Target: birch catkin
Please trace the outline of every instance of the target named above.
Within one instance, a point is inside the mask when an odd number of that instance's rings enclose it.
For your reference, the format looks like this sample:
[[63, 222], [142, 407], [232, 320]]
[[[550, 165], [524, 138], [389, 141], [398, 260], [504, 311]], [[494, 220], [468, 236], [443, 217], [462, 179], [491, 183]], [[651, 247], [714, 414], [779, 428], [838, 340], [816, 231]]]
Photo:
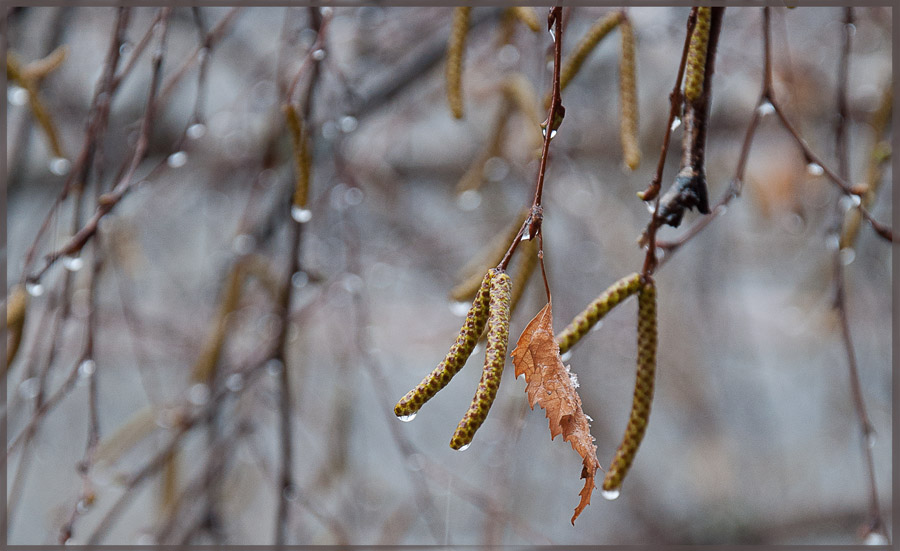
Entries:
[[602, 486], [603, 491], [613, 491], [619, 488], [631, 465], [645, 432], [649, 417], [654, 387], [657, 340], [656, 307], [656, 290], [654, 282], [648, 279], [643, 285], [638, 295], [638, 317], [637, 340], [638, 345], [636, 381], [631, 412], [623, 440], [618, 448], [604, 479]]
[[491, 281], [487, 344], [484, 366], [480, 382], [472, 403], [460, 422], [450, 441], [450, 447], [458, 450], [470, 444], [475, 433], [484, 421], [496, 396], [504, 367], [508, 341], [511, 292], [511, 279], [507, 273], [497, 270]]
[[7, 300], [7, 365], [6, 363], [7, 370], [12, 361], [14, 360], [21, 342], [29, 298], [29, 296], [23, 285], [16, 285], [10, 290]]
[[596, 21], [581, 39], [574, 49], [564, 61], [560, 73], [560, 90], [564, 89], [579, 71], [584, 61], [601, 40], [613, 30], [624, 18], [623, 11], [615, 11]]
[[635, 45], [635, 39], [632, 25], [628, 19], [624, 18], [620, 24], [621, 40], [620, 77], [620, 134], [625, 164], [632, 170], [636, 169], [640, 163], [641, 155], [638, 143], [638, 112], [636, 78]]
[[491, 269], [484, 277], [480, 288], [467, 315], [463, 326], [460, 331], [454, 344], [442, 362], [413, 389], [408, 392], [395, 406], [394, 411], [398, 417], [405, 418], [412, 416], [430, 399], [439, 391], [447, 385], [452, 378], [464, 365], [471, 354], [483, 330], [488, 318], [491, 287], [491, 282], [497, 270]]
[[463, 118], [463, 110], [462, 89], [461, 85], [466, 36], [469, 29], [470, 7], [455, 7], [453, 13], [450, 38], [448, 46], [446, 72], [447, 99], [453, 116], [458, 119]]
[[696, 23], [692, 33], [689, 48], [685, 76], [684, 95], [686, 100], [692, 102], [697, 100], [700, 96], [702, 91], [706, 66], [706, 60], [710, 29], [712, 8], [706, 7], [698, 7]]
[[283, 111], [285, 115], [288, 129], [292, 139], [295, 163], [297, 171], [295, 189], [292, 202], [294, 207], [304, 209], [307, 205], [308, 193], [311, 171], [311, 166], [307, 134], [302, 125], [300, 118], [293, 105], [289, 103], [283, 106]]
[[556, 336], [561, 354], [569, 350], [603, 317], [614, 307], [639, 290], [641, 285], [640, 274], [634, 273], [620, 279], [604, 291], [570, 322], [566, 328]]
[[540, 32], [540, 24], [538, 15], [533, 7], [511, 7], [509, 9], [514, 17], [523, 23], [531, 30], [534, 32]]

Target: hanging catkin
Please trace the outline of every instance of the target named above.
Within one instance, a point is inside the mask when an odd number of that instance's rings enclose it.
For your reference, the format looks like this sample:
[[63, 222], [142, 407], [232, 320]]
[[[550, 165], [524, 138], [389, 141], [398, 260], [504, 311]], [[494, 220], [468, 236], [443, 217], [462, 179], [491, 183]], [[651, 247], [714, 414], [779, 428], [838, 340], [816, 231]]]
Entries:
[[607, 492], [619, 489], [632, 463], [638, 448], [645, 433], [649, 417], [654, 388], [657, 340], [656, 305], [656, 288], [652, 280], [646, 279], [638, 295], [637, 362], [637, 373], [632, 408], [623, 439], [616, 452], [602, 484], [602, 489]]
[[620, 79], [620, 135], [625, 163], [631, 170], [635, 170], [640, 163], [641, 155], [638, 143], [638, 109], [636, 79], [635, 40], [633, 28], [628, 18], [624, 18], [620, 24], [621, 40]]
[[463, 118], [462, 81], [463, 60], [467, 32], [468, 32], [471, 7], [456, 7], [453, 12], [450, 36], [447, 53], [446, 76], [447, 98], [453, 116], [458, 119]]
[[504, 367], [508, 341], [511, 291], [511, 279], [507, 273], [497, 270], [491, 282], [487, 343], [484, 366], [478, 389], [468, 410], [460, 422], [450, 442], [450, 447], [458, 450], [470, 444], [475, 433], [484, 421], [496, 396]]
[[639, 290], [641, 285], [640, 274], [635, 273], [624, 277], [614, 283], [602, 293], [593, 301], [566, 326], [564, 330], [557, 335], [557, 340], [561, 354], [569, 350], [601, 319], [614, 307]]
[[416, 414], [419, 409], [440, 390], [445, 387], [464, 365], [471, 354], [483, 330], [488, 317], [491, 285], [491, 280], [497, 270], [491, 269], [484, 277], [480, 288], [466, 317], [464, 324], [457, 337], [443, 361], [413, 389], [408, 392], [394, 407], [395, 415], [402, 418], [408, 418]]

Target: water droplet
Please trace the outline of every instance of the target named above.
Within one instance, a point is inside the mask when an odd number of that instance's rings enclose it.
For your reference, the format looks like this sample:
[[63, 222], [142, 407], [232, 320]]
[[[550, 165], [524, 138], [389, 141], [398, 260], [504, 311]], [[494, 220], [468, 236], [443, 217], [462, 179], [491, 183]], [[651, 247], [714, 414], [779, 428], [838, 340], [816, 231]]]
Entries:
[[850, 196], [845, 196], [841, 197], [838, 201], [838, 205], [841, 210], [846, 211], [850, 210], [853, 206], [853, 202]]
[[73, 272], [77, 272], [82, 268], [84, 263], [82, 258], [79, 256], [65, 256], [62, 260], [63, 266], [68, 270]]
[[551, 38], [555, 43], [556, 39], [555, 29], [554, 27], [550, 27], [549, 32], [551, 36]]
[[498, 58], [501, 63], [505, 65], [512, 65], [516, 63], [519, 59], [520, 55], [518, 49], [514, 45], [510, 44], [506, 44], [499, 50], [498, 54]]
[[840, 260], [842, 265], [846, 266], [850, 264], [854, 261], [856, 254], [854, 248], [845, 248], [840, 251]]
[[132, 43], [128, 41], [124, 41], [119, 47], [119, 54], [124, 56], [125, 55], [129, 53], [130, 53], [133, 48], [133, 44]]
[[476, 190], [465, 190], [457, 198], [457, 204], [460, 209], [464, 211], [471, 211], [477, 208], [481, 203], [481, 194]]
[[226, 378], [225, 385], [227, 389], [233, 392], [238, 392], [243, 388], [244, 384], [244, 376], [240, 373], [232, 373]]
[[27, 90], [17, 85], [9, 85], [7, 92], [7, 98], [9, 103], [16, 106], [22, 106], [26, 104], [28, 100], [28, 95]]
[[530, 230], [526, 227], [520, 239], [520, 241], [527, 241], [531, 239]]
[[44, 292], [44, 288], [42, 284], [38, 282], [26, 282], [26, 290], [28, 294], [34, 297], [41, 296]]
[[35, 398], [38, 394], [39, 388], [39, 381], [36, 377], [32, 377], [25, 380], [20, 384], [18, 389], [19, 393], [22, 397], [27, 399], [31, 399]]
[[321, 61], [322, 60], [326, 57], [326, 54], [325, 50], [320, 48], [321, 49], [316, 49], [312, 54], [312, 58], [317, 61]]
[[188, 394], [188, 398], [191, 403], [198, 406], [202, 406], [206, 404], [210, 397], [210, 389], [205, 383], [196, 383], [190, 387]]
[[866, 444], [869, 449], [871, 449], [875, 447], [876, 441], [877, 439], [874, 431], [869, 431], [867, 435], [865, 436]]
[[76, 505], [76, 509], [78, 514], [84, 514], [90, 510], [90, 506], [85, 499], [80, 499]]
[[276, 358], [274, 358], [267, 361], [265, 365], [266, 372], [271, 375], [276, 375], [280, 374], [284, 367], [283, 362]]
[[603, 326], [603, 322], [604, 321], [600, 320], [593, 325], [590, 330], [592, 332], [597, 331]]
[[880, 533], [876, 532], [871, 532], [865, 537], [864, 542], [865, 545], [875, 545], [879, 546], [888, 545], [888, 541], [886, 536]]
[[244, 255], [249, 253], [255, 245], [255, 237], [244, 233], [236, 235], [232, 242], [232, 248], [235, 253], [239, 255]]
[[645, 201], [645, 208], [646, 206], [648, 212], [652, 214], [655, 212], [655, 206], [653, 202], [651, 201]]
[[585, 418], [590, 422], [592, 422], [595, 420], [589, 415], [585, 414]]
[[79, 377], [88, 378], [94, 374], [96, 370], [96, 364], [93, 359], [87, 358], [82, 361], [79, 365], [78, 370]]
[[403, 422], [410, 422], [416, 418], [417, 412], [415, 412], [408, 415], [404, 415], [398, 416], [398, 419]]
[[824, 168], [820, 165], [814, 162], [810, 162], [806, 168], [808, 174], [812, 176], [819, 176], [824, 174]]
[[561, 361], [565, 362], [571, 359], [573, 352], [570, 350], [565, 351], [567, 352], [562, 353], [560, 357]]
[[186, 131], [187, 137], [191, 139], [198, 139], [204, 136], [207, 132], [207, 128], [205, 124], [201, 123], [195, 123], [188, 127]]
[[466, 316], [470, 308], [470, 304], [466, 302], [462, 301], [451, 301], [449, 305], [451, 311], [454, 315], [462, 317], [462, 316]]
[[349, 187], [344, 194], [344, 200], [348, 205], [352, 206], [356, 206], [362, 203], [365, 197], [364, 192], [360, 188], [356, 187]]
[[857, 207], [861, 205], [861, 197], [858, 195], [854, 194], [849, 196], [852, 206]]
[[61, 157], [53, 157], [49, 162], [49, 169], [51, 173], [58, 176], [62, 176], [67, 175], [71, 168], [71, 163], [68, 159]]
[[326, 6], [327, 7], [322, 7], [319, 9], [320, 13], [323, 17], [330, 17], [333, 13], [333, 8]]
[[670, 131], [674, 131], [681, 126], [682, 122], [680, 117], [675, 117], [672, 122], [670, 126]]
[[490, 157], [485, 163], [483, 170], [483, 174], [486, 179], [493, 182], [501, 181], [509, 174], [509, 165], [505, 160], [499, 157]]
[[167, 163], [169, 167], [174, 168], [179, 168], [183, 166], [187, 163], [188, 158], [186, 152], [182, 151], [177, 152], [173, 153], [167, 158]]
[[840, 240], [838, 236], [834, 234], [830, 234], [830, 235], [826, 237], [826, 241], [825, 245], [828, 250], [837, 250], [840, 244]]
[[846, 25], [846, 29], [848, 33], [850, 36], [854, 36], [856, 33], [856, 29], [857, 31], [856, 25], [852, 23], [850, 23]]
[[769, 101], [765, 101], [757, 107], [757, 113], [761, 116], [765, 116], [771, 114], [775, 112], [775, 108], [773, 104]]
[[607, 490], [601, 489], [601, 496], [606, 499], [611, 501], [617, 499], [620, 494], [620, 489], [615, 489]]
[[717, 211], [718, 216], [723, 216], [727, 213], [728, 209], [729, 208], [725, 205], [721, 205], [716, 209]]
[[358, 126], [358, 121], [355, 116], [347, 115], [340, 118], [339, 124], [341, 131], [345, 133], [349, 133], [354, 131]]
[[293, 287], [298, 289], [303, 287], [307, 285], [309, 281], [309, 277], [307, 273], [301, 270], [300, 271], [294, 272], [291, 277], [291, 283]]
[[465, 444], [456, 450], [461, 452], [467, 450], [471, 445], [471, 443], [467, 444]]
[[299, 223], [305, 223], [310, 221], [312, 216], [312, 212], [308, 209], [302, 207], [296, 206], [292, 206], [291, 211], [291, 215], [292, 219]]

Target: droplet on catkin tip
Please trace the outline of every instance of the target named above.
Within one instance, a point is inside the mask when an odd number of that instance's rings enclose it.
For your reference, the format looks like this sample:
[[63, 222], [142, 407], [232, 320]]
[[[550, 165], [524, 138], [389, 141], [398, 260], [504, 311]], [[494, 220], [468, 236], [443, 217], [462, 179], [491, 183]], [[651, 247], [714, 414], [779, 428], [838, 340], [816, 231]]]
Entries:
[[572, 351], [570, 350], [565, 351], [567, 352], [562, 353], [560, 357], [561, 361], [565, 362], [572, 358]]
[[398, 419], [403, 422], [410, 422], [414, 420], [417, 414], [417, 412], [415, 412], [410, 414], [398, 416]]
[[310, 210], [302, 207], [296, 206], [291, 207], [291, 215], [292, 219], [299, 223], [305, 223], [311, 221], [312, 214]]
[[854, 248], [845, 248], [840, 251], [840, 257], [841, 263], [845, 266], [849, 265], [854, 261], [856, 254]]
[[49, 169], [52, 174], [59, 176], [67, 175], [71, 168], [71, 162], [67, 159], [63, 157], [53, 157], [49, 162]]
[[458, 448], [458, 449], [456, 450], [461, 452], [467, 450], [471, 445], [471, 443], [467, 444], [466, 444]]
[[617, 499], [620, 494], [620, 490], [618, 488], [609, 490], [601, 489], [601, 496], [606, 499], [611, 501]]
[[34, 297], [41, 296], [44, 292], [44, 288], [42, 284], [38, 282], [26, 282], [26, 290], [28, 294]]

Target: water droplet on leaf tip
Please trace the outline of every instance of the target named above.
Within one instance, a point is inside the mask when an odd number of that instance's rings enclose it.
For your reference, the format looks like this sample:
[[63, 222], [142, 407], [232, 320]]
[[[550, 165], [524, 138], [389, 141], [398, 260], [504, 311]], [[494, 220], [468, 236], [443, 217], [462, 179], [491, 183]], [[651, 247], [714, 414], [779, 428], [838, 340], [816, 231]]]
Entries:
[[417, 414], [416, 412], [415, 412], [408, 415], [404, 415], [398, 416], [398, 419], [403, 422], [410, 422], [414, 420]]
[[71, 163], [68, 159], [61, 157], [53, 157], [49, 162], [49, 169], [54, 175], [61, 176], [68, 174], [71, 168]]
[[602, 497], [608, 500], [614, 500], [618, 498], [620, 494], [620, 489], [615, 489], [607, 490], [601, 489], [601, 493]]
[[312, 216], [312, 212], [308, 209], [301, 207], [297, 206], [293, 206], [291, 210], [291, 215], [292, 219], [299, 223], [305, 223], [310, 221]]
[[824, 168], [816, 162], [812, 162], [807, 165], [807, 173], [812, 176], [819, 176], [824, 174]]
[[169, 167], [174, 168], [179, 168], [183, 166], [187, 163], [188, 157], [186, 152], [182, 151], [177, 152], [173, 153], [167, 158], [167, 163]]

